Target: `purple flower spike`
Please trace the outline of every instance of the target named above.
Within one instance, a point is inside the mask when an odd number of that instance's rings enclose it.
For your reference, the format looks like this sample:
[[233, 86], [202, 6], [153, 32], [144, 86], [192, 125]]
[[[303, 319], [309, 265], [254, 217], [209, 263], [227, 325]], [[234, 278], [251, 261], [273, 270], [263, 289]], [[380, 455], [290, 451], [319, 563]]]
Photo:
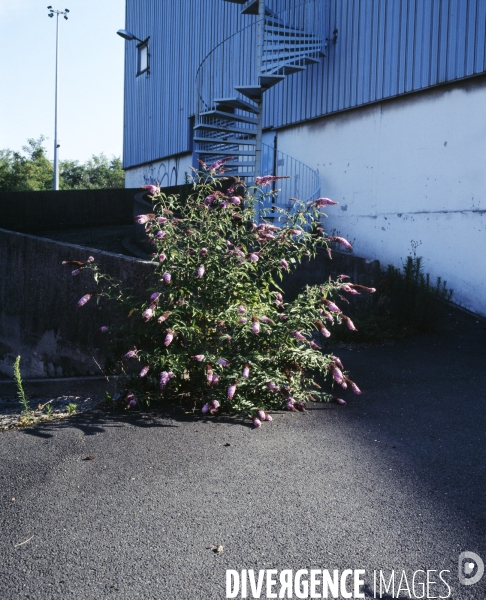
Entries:
[[300, 333], [300, 332], [296, 330], [292, 332], [292, 336], [301, 341], [306, 341], [306, 340], [305, 336]]
[[244, 369], [243, 367], [242, 375], [244, 378], [248, 378], [250, 373], [250, 369], [248, 364], [245, 364]]
[[205, 268], [204, 265], [200, 265], [197, 271], [197, 274], [198, 278], [202, 278], [205, 272]]
[[71, 272], [72, 277], [73, 276], [76, 276], [80, 274], [81, 270], [82, 269], [76, 269]]
[[174, 336], [172, 332], [168, 332], [166, 335], [164, 342], [164, 344], [167, 348], [170, 345], [173, 340]]
[[158, 239], [162, 239], [167, 236], [167, 233], [164, 231], [160, 230], [156, 233], [155, 237]]
[[135, 221], [139, 224], [145, 224], [155, 217], [155, 215], [151, 214], [145, 214], [143, 215], [138, 215], [135, 217]]
[[136, 398], [132, 398], [129, 402], [129, 407], [134, 407], [137, 403], [137, 402]]
[[281, 259], [280, 261], [280, 265], [284, 267], [287, 270], [289, 270], [289, 266], [288, 262], [284, 259]]
[[344, 291], [345, 291], [354, 295], [359, 295], [359, 292], [353, 288], [352, 288], [347, 284], [343, 284], [341, 289]]
[[200, 253], [202, 256], [206, 256], [207, 252], [208, 252], [206, 248], [201, 248]]
[[154, 195], [159, 194], [160, 192], [160, 188], [157, 186], [150, 184], [149, 184], [141, 186], [143, 188], [141, 189], [146, 189], [149, 194]]
[[253, 333], [258, 334], [260, 333], [260, 324], [256, 318], [254, 317], [253, 316], [252, 329]]
[[102, 333], [104, 333], [108, 332], [109, 328], [107, 326], [104, 326], [100, 327], [98, 331]]
[[95, 262], [93, 261], [95, 260], [93, 256], [89, 256], [87, 260], [88, 264], [89, 263]]
[[266, 419], [266, 413], [262, 410], [258, 410], [257, 415], [258, 413], [258, 418], [263, 421], [267, 420]]
[[164, 389], [170, 378], [168, 372], [164, 371], [160, 374], [160, 388], [163, 389]]
[[271, 382], [267, 382], [267, 388], [271, 391], [278, 391], [279, 388], [278, 387], [275, 383]]
[[259, 259], [258, 255], [255, 253], [250, 253], [249, 256], [250, 261], [253, 262], [257, 262]]
[[259, 418], [254, 418], [253, 420], [253, 424], [255, 428], [260, 428], [262, 424], [262, 423]]
[[340, 313], [342, 312], [340, 308], [335, 304], [331, 301], [326, 299], [324, 301], [326, 305], [331, 311]]
[[324, 337], [329, 338], [331, 334], [327, 328], [323, 326], [320, 328], [320, 332]]
[[293, 402], [289, 401], [286, 405], [285, 408], [290, 411], [297, 412], [297, 409], [295, 407]]
[[216, 373], [215, 372], [212, 376], [211, 381], [211, 383], [210, 381], [212, 387], [216, 386], [219, 382], [220, 378], [218, 374]]
[[321, 348], [320, 346], [313, 341], [312, 342], [311, 340], [310, 345], [313, 349], [320, 350]]
[[246, 324], [248, 320], [246, 317], [241, 317], [243, 318], [240, 318], [238, 322], [242, 324]]
[[302, 411], [306, 410], [306, 404], [304, 402], [300, 401], [299, 401], [297, 405], [298, 410]]
[[240, 305], [238, 309], [238, 314], [244, 314], [246, 311], [245, 307], [242, 305]]
[[340, 398], [334, 397], [333, 396], [333, 401], [338, 404], [341, 405], [346, 405], [346, 401]]
[[191, 358], [192, 358], [198, 361], [198, 362], [202, 362], [204, 360], [205, 356], [204, 354], [200, 354], [196, 355], [192, 355]]
[[143, 367], [139, 374], [139, 377], [145, 377], [149, 371], [150, 367], [147, 365]]
[[169, 220], [165, 217], [157, 217], [156, 221], [157, 220], [160, 224], [163, 224], [167, 222]]
[[136, 350], [130, 350], [122, 357], [125, 358], [133, 358], [137, 356]]
[[204, 414], [208, 413], [210, 409], [210, 407], [209, 403], [207, 403], [202, 407], [201, 412]]
[[218, 410], [220, 406], [220, 403], [216, 400], [212, 400], [211, 404], [210, 405], [210, 409], [211, 414], [215, 414]]
[[91, 299], [92, 295], [93, 294], [86, 294], [78, 301], [77, 305], [80, 307], [84, 305]]
[[219, 364], [224, 367], [228, 366], [230, 363], [226, 359], [222, 358], [218, 358], [217, 360], [218, 364]]
[[150, 301], [152, 302], [157, 302], [161, 294], [157, 292], [154, 292], [150, 297]]
[[227, 394], [229, 399], [232, 400], [234, 396], [236, 389], [236, 383], [234, 383], [229, 386]]
[[271, 415], [267, 414], [266, 417], [266, 421], [270, 422], [273, 421], [273, 417], [272, 419]]
[[235, 205], [240, 205], [241, 203], [241, 198], [237, 196], [233, 196], [232, 198], [231, 196], [230, 202]]
[[344, 368], [342, 363], [340, 359], [338, 359], [340, 358], [333, 355], [332, 358], [339, 368], [342, 369]]
[[339, 203], [327, 198], [317, 198], [319, 199], [315, 200], [313, 204], [317, 207], [322, 207], [328, 205], [336, 205]]
[[143, 318], [147, 321], [150, 320], [153, 316], [153, 309], [149, 308], [142, 313]]
[[354, 324], [350, 318], [347, 318], [346, 321], [348, 328], [353, 331], [357, 331], [357, 329]]
[[168, 284], [171, 282], [171, 274], [167, 272], [165, 273], [164, 273], [162, 277], [165, 283]]
[[160, 262], [164, 262], [165, 261], [167, 257], [165, 253], [161, 253], [159, 256], [159, 260]]
[[349, 380], [350, 386], [354, 393], [357, 394], [362, 394], [362, 392], [357, 385], [353, 382]]
[[343, 374], [342, 373], [340, 369], [336, 366], [335, 365], [332, 369], [332, 374], [334, 379], [338, 384], [342, 384], [344, 380]]
[[336, 241], [344, 247], [348, 249], [352, 249], [353, 247], [345, 238], [339, 237], [337, 236], [332, 239]]

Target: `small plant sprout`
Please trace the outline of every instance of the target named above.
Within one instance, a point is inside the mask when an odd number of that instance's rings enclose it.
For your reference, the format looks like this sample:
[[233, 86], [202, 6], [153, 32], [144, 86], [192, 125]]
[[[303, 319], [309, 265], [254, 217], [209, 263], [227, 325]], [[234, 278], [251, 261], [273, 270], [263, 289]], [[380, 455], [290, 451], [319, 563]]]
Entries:
[[[322, 227], [323, 209], [337, 204], [326, 197], [308, 203], [293, 199], [289, 211], [271, 202], [263, 202], [265, 195], [272, 196], [270, 183], [282, 177], [266, 176], [257, 178], [253, 187], [235, 178], [219, 178], [225, 162], [218, 161], [194, 173], [192, 192], [184, 199], [149, 188], [153, 206], [150, 213], [135, 216], [136, 222], [145, 226], [147, 238], [153, 248], [153, 277], [138, 299], [123, 289], [123, 284], [100, 270], [96, 262], [83, 262], [83, 272], [93, 271], [95, 286], [78, 301], [79, 311], [88, 310], [93, 295], [100, 301], [100, 326], [108, 328], [115, 356], [122, 357], [122, 372], [125, 366], [133, 373], [127, 384], [126, 404], [130, 407], [154, 400], [191, 400], [207, 418], [220, 413], [243, 416], [257, 429], [273, 419], [268, 412], [285, 409], [294, 412], [304, 411], [309, 400], [333, 401], [332, 389], [349, 384], [356, 394], [360, 391], [338, 359], [326, 350], [326, 342], [336, 324], [346, 323], [349, 331], [356, 329], [353, 322], [343, 312], [341, 294], [368, 291], [340, 278], [306, 286], [293, 301], [287, 299], [280, 282], [305, 259], [316, 256], [318, 249], [330, 250], [330, 243], [351, 246], [344, 238], [326, 237]], [[103, 311], [108, 301], [116, 302], [127, 319], [118, 326]], [[324, 378], [328, 389], [317, 383], [316, 377]]]
[[66, 413], [67, 411], [68, 415], [72, 415], [76, 413], [77, 409], [77, 404], [75, 403], [69, 403], [66, 407]]
[[15, 360], [13, 369], [14, 373], [14, 377], [16, 385], [17, 391], [17, 395], [19, 399], [22, 406], [22, 416], [25, 421], [31, 418], [31, 413], [30, 404], [27, 396], [24, 390], [23, 385], [20, 369], [20, 362], [21, 358], [19, 355]]

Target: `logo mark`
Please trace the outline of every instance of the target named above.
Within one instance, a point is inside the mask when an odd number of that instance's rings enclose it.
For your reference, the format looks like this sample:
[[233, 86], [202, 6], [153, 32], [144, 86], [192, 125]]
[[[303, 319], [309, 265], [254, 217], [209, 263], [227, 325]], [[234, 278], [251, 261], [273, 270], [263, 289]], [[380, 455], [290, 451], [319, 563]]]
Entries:
[[467, 585], [467, 586], [475, 584], [481, 579], [484, 573], [484, 564], [482, 559], [474, 552], [465, 551], [460, 554], [458, 561], [458, 570], [459, 582], [463, 585]]

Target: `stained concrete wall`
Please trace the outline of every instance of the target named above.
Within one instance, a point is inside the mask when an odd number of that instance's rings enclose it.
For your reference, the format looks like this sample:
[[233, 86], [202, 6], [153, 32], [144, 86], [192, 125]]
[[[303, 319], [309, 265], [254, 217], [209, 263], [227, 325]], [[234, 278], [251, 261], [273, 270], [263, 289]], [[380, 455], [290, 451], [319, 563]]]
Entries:
[[453, 301], [476, 313], [486, 316], [486, 273], [484, 263], [486, 252], [486, 168], [486, 76], [472, 79], [323, 118], [278, 132], [278, 148], [319, 171], [322, 182], [322, 194], [340, 202], [339, 206], [329, 208], [326, 229], [336, 232], [353, 242], [356, 254], [399, 267], [416, 246], [417, 255], [424, 257], [424, 268], [433, 278], [442, 277], [454, 291]]
[[191, 175], [192, 153], [182, 155], [153, 162], [148, 164], [133, 168], [127, 169], [125, 175], [125, 183], [126, 187], [134, 188], [147, 184], [154, 184], [159, 183], [161, 187], [166, 187], [185, 184], [186, 174]]
[[106, 338], [97, 331], [100, 326], [108, 324], [117, 315], [109, 308], [101, 309], [94, 299], [81, 308], [77, 308], [77, 301], [85, 294], [94, 291], [95, 287], [89, 272], [74, 277], [70, 274], [74, 267], [60, 265], [63, 260], [86, 260], [91, 254], [100, 265], [101, 270], [118, 278], [134, 289], [144, 289], [144, 280], [152, 273], [152, 264], [133, 258], [0, 229], [0, 373], [11, 376], [13, 362], [19, 354], [22, 358], [22, 374], [26, 377], [46, 377], [100, 374], [96, 362], [102, 365], [109, 353]]

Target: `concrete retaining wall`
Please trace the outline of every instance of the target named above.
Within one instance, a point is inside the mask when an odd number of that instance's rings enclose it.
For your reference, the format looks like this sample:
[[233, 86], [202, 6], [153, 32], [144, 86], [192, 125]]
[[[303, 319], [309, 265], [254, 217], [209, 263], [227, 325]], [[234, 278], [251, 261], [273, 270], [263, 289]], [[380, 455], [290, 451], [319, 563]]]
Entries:
[[25, 192], [0, 192], [0, 227], [8, 230], [31, 233], [39, 231], [79, 227], [126, 224], [133, 223], [133, 200], [136, 193], [140, 192], [139, 188], [116, 189], [49, 191]]
[[74, 278], [71, 274], [73, 267], [60, 265], [63, 260], [86, 260], [91, 254], [100, 264], [102, 270], [122, 280], [127, 286], [143, 290], [143, 281], [152, 273], [152, 264], [133, 258], [0, 229], [0, 373], [12, 376], [12, 366], [16, 356], [22, 356], [22, 374], [26, 377], [53, 377], [100, 374], [96, 363], [103, 364], [108, 351], [105, 337], [96, 330], [116, 315], [105, 308], [102, 315], [96, 300], [92, 300], [82, 308], [78, 308], [76, 303], [85, 294], [95, 290], [90, 273], [82, 273]]

